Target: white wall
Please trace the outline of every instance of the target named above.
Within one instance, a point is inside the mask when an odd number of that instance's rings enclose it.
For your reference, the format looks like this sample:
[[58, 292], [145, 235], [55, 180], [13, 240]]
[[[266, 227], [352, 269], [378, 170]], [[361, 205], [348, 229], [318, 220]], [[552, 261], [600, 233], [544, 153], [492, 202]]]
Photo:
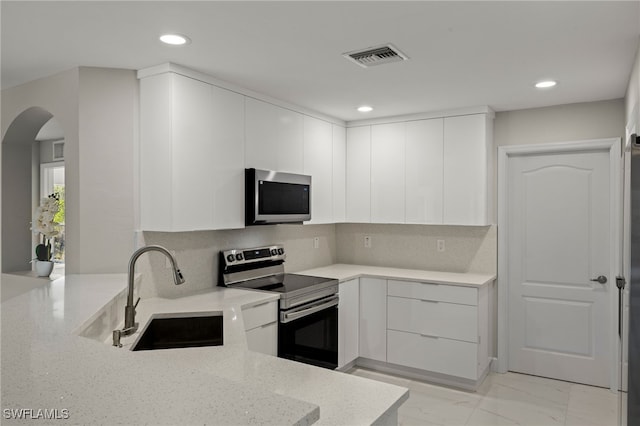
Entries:
[[80, 182], [80, 202], [77, 210], [80, 233], [74, 235], [74, 245], [82, 249], [73, 253], [74, 264], [72, 269], [73, 273], [105, 273], [126, 271], [129, 258], [134, 248], [134, 148], [137, 138], [138, 108], [138, 82], [135, 71], [81, 67], [79, 74], [79, 160], [77, 169], [73, 171], [78, 176], [65, 176], [68, 181], [76, 179]]
[[[2, 91], [2, 127], [3, 143], [9, 126], [19, 114], [31, 107], [40, 107], [52, 114], [61, 125], [65, 138], [66, 230], [66, 273], [102, 273], [126, 271], [128, 259], [133, 249], [134, 231], [133, 164], [137, 127], [138, 89], [135, 71], [81, 67], [53, 76]], [[2, 214], [14, 218], [11, 205], [7, 205], [5, 196]], [[13, 232], [8, 227], [3, 226], [2, 232]], [[24, 239], [24, 235], [16, 235], [16, 241]]]
[[[1, 97], [1, 129], [3, 150], [2, 214], [2, 240], [4, 248], [1, 253], [4, 271], [30, 270], [29, 264], [23, 266], [25, 260], [32, 259], [29, 225], [31, 218], [32, 199], [30, 174], [32, 165], [32, 158], [30, 153], [28, 162], [21, 166], [13, 162], [18, 158], [7, 154], [5, 143], [14, 143], [13, 138], [18, 137], [25, 143], [31, 144], [40, 128], [52, 115], [58, 120], [65, 134], [68, 150], [74, 154], [70, 159], [77, 169], [78, 129], [78, 69], [74, 69], [56, 75], [4, 90]], [[25, 114], [36, 118], [30, 123], [22, 123], [25, 127], [20, 129], [11, 128], [12, 124], [20, 124], [16, 119], [24, 112], [36, 106], [35, 115], [32, 109]], [[73, 190], [68, 189], [67, 198], [70, 206], [77, 206], [78, 194], [78, 184], [76, 180]], [[23, 174], [15, 173], [9, 169], [14, 166], [22, 168]], [[77, 251], [77, 246], [67, 246], [67, 253]], [[78, 217], [76, 213], [67, 209], [68, 216]], [[7, 245], [13, 249], [7, 251]], [[27, 149], [31, 153], [31, 147]]]
[[625, 113], [627, 129], [631, 130], [635, 124], [636, 128], [640, 122], [640, 42], [639, 46], [631, 73], [626, 93], [625, 102]]
[[624, 133], [624, 103], [622, 99], [604, 101], [572, 104], [521, 110], [501, 112], [497, 112], [494, 123], [494, 142], [495, 146], [531, 144], [617, 137], [622, 137]]

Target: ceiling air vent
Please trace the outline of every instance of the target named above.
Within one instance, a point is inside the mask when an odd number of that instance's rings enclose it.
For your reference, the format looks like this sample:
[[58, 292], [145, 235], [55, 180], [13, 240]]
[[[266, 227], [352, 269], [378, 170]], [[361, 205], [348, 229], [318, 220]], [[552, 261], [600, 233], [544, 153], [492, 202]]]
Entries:
[[369, 48], [362, 50], [345, 53], [342, 55], [346, 58], [365, 68], [395, 62], [403, 61], [409, 59], [408, 56], [403, 53], [393, 45], [388, 44], [386, 45]]

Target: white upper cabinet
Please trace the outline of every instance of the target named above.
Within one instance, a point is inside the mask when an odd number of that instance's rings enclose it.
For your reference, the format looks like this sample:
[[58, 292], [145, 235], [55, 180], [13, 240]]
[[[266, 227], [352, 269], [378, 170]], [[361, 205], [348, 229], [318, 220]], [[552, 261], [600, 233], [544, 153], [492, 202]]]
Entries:
[[346, 221], [351, 222], [434, 224], [486, 226], [492, 222], [490, 189], [492, 134], [492, 112], [486, 108], [484, 112], [452, 117], [434, 118], [358, 126], [347, 128], [347, 210]]
[[371, 126], [371, 221], [375, 223], [405, 223], [405, 123], [391, 123]]
[[332, 127], [330, 123], [308, 116], [304, 116], [304, 174], [312, 176], [311, 204], [312, 208], [311, 223], [333, 223], [333, 152]]
[[364, 222], [366, 223], [371, 221], [371, 126], [347, 128], [346, 161], [346, 218], [347, 222]]
[[333, 170], [333, 180], [332, 184], [333, 188], [333, 222], [338, 223], [346, 221], [346, 131], [344, 127], [333, 124], [332, 129], [333, 136], [332, 140], [333, 150], [333, 162], [332, 166]]
[[[213, 224], [214, 191], [210, 190], [213, 180], [205, 176], [207, 166], [216, 154], [212, 138], [214, 128], [210, 124], [213, 117], [211, 86], [203, 82], [179, 76], [173, 78], [172, 127], [172, 158], [173, 162], [172, 175], [173, 182], [172, 195], [172, 221], [174, 230], [209, 229]], [[208, 183], [203, 187], [203, 178]], [[207, 188], [206, 193], [202, 188]]]
[[490, 197], [489, 173], [491, 157], [492, 135], [492, 126], [491, 119], [485, 114], [470, 115], [444, 118], [444, 223], [454, 225], [487, 225], [491, 223], [491, 219], [489, 212], [491, 202]]
[[212, 181], [211, 188], [214, 193], [214, 219], [217, 229], [231, 229], [244, 227], [244, 161], [245, 157], [244, 138], [244, 111], [245, 97], [233, 92], [213, 86], [211, 86], [213, 97], [211, 122], [213, 130], [212, 143], [214, 150], [210, 165]]
[[172, 227], [172, 175], [171, 171], [173, 167], [172, 152], [173, 146], [171, 116], [173, 111], [172, 106], [173, 82], [174, 76], [170, 74], [162, 74], [140, 80], [140, 225], [142, 230], [170, 231]]
[[304, 173], [304, 147], [303, 138], [304, 132], [303, 115], [299, 113], [262, 101], [247, 97], [246, 101], [245, 140], [245, 162], [247, 168], [253, 168], [300, 174]]
[[405, 169], [406, 192], [405, 197], [405, 213], [406, 223], [417, 224], [443, 224], [443, 127], [444, 119], [435, 119], [406, 122]]
[[214, 229], [240, 228], [244, 226], [243, 214], [244, 205], [242, 172], [244, 167], [243, 138], [244, 97], [240, 95], [191, 78], [172, 73], [164, 73], [141, 79], [140, 88], [141, 121], [140, 166], [141, 229], [159, 231], [186, 231]]

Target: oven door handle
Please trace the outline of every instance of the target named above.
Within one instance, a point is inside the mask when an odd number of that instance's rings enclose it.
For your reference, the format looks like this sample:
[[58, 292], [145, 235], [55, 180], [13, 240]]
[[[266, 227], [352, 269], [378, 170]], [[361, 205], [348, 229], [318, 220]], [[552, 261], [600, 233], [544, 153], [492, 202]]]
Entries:
[[337, 295], [327, 299], [319, 304], [303, 309], [291, 312], [282, 312], [280, 317], [281, 323], [286, 323], [291, 322], [328, 308], [338, 305], [339, 301], [339, 297]]

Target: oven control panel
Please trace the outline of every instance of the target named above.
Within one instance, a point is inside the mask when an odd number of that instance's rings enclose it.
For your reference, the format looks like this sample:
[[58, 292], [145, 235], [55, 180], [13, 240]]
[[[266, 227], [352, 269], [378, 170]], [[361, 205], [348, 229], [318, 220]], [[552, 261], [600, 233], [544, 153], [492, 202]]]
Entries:
[[286, 257], [286, 254], [282, 245], [273, 245], [269, 246], [246, 249], [236, 249], [226, 250], [222, 252], [222, 257], [224, 260], [226, 266], [231, 266], [248, 264], [257, 262], [272, 261], [284, 261]]

